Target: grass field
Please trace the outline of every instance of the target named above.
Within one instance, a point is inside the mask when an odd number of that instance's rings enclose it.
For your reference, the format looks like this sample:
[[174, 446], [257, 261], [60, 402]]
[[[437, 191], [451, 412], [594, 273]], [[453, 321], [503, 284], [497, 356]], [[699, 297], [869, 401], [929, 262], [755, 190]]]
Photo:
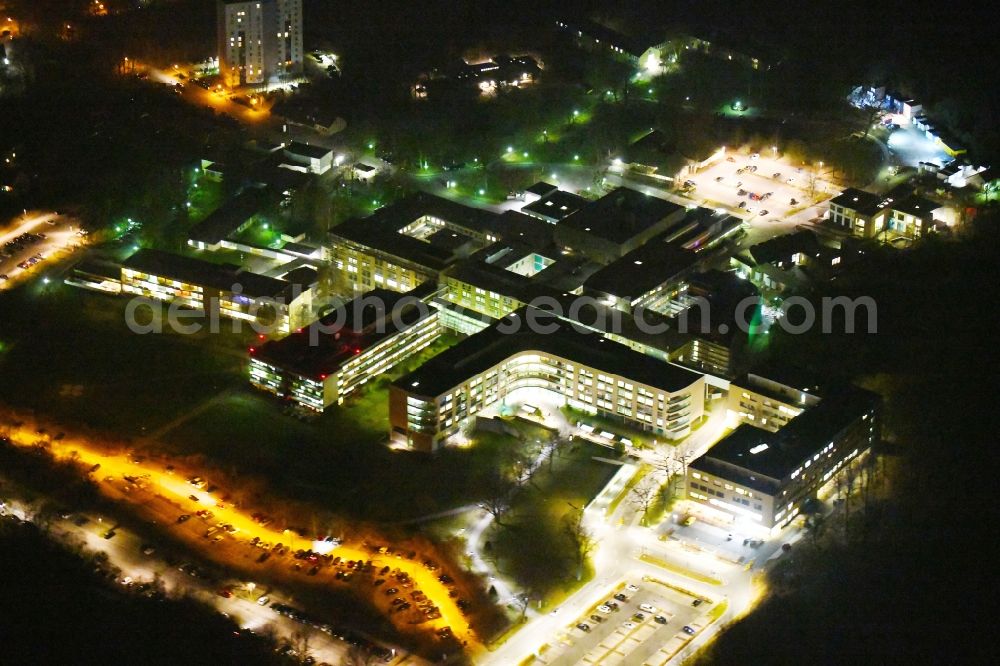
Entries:
[[456, 338], [445, 337], [396, 370], [371, 382], [344, 403], [313, 419], [301, 420], [287, 414], [285, 403], [251, 388], [244, 371], [249, 338], [228, 332], [193, 335], [163, 334], [135, 335], [123, 324], [126, 299], [87, 292], [53, 282], [43, 292], [36, 283], [0, 295], [0, 401], [76, 428], [86, 428], [131, 441], [145, 449], [184, 456], [203, 456], [206, 462], [238, 479], [266, 479], [266, 486], [280, 495], [313, 502], [354, 517], [379, 521], [407, 520], [480, 500], [479, 478], [488, 470], [505, 462], [507, 441], [483, 441], [469, 448], [447, 450], [434, 457], [393, 451], [380, 444], [388, 437], [388, 382], [453, 344]]
[[574, 441], [553, 462], [551, 470], [547, 462], [536, 472], [531, 481], [515, 495], [510, 510], [502, 519], [502, 525], [494, 525], [489, 534], [490, 549], [497, 561], [499, 570], [513, 577], [523, 589], [532, 590], [542, 601], [543, 606], [554, 604], [593, 575], [586, 567], [578, 581], [573, 544], [564, 532], [564, 518], [575, 510], [584, 508], [616, 472], [618, 467], [593, 460], [594, 456], [606, 455], [604, 448], [588, 442]]
[[109, 431], [130, 439], [152, 431], [201, 402], [240, 383], [246, 339], [232, 333], [180, 335], [170, 333], [142, 335], [133, 334], [125, 325], [125, 299], [82, 291], [55, 282], [42, 289], [37, 282], [0, 295], [0, 340], [4, 349], [0, 354], [0, 400], [17, 408], [30, 409], [67, 423]]

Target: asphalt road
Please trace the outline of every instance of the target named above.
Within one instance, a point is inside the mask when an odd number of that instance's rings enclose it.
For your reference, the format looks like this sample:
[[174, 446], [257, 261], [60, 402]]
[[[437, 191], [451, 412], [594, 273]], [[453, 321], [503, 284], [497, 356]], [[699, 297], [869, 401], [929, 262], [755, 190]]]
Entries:
[[[196, 472], [189, 470], [166, 470], [161, 463], [131, 459], [126, 455], [102, 453], [82, 439], [68, 437], [48, 444], [54, 455], [65, 459], [75, 454], [83, 465], [100, 465], [91, 475], [103, 492], [111, 497], [129, 502], [145, 520], [155, 522], [210, 559], [244, 567], [264, 550], [250, 544], [252, 536], [270, 544], [282, 543], [291, 552], [316, 548], [315, 542], [290, 531], [262, 525], [252, 518], [250, 509], [238, 508], [184, 480]], [[440, 618], [415, 617], [417, 602], [408, 613], [393, 613], [390, 619], [410, 625], [417, 621], [429, 631], [449, 627], [458, 639], [467, 642], [473, 651], [478, 642], [452, 594], [452, 588], [438, 579], [438, 573], [425, 567], [419, 559], [374, 555], [359, 543], [343, 543], [331, 550], [329, 555], [342, 558], [342, 562], [372, 560], [377, 569], [387, 565], [408, 575], [413, 583], [403, 594], [422, 591], [440, 611]], [[288, 576], [305, 576], [310, 565], [292, 561], [291, 555], [271, 556], [270, 573]], [[12, 430], [10, 437], [13, 443], [30, 446], [39, 438], [31, 426]], [[312, 581], [318, 585], [335, 585], [334, 572], [347, 568], [342, 564], [335, 567], [320, 567]], [[376, 606], [388, 615], [391, 598], [372, 590], [371, 597]], [[199, 510], [211, 510], [213, 515], [207, 522], [195, 516]], [[139, 485], [125, 481], [125, 476], [141, 479]], [[192, 516], [181, 525], [177, 521], [181, 514]], [[295, 564], [302, 565], [300, 570], [291, 571]]]

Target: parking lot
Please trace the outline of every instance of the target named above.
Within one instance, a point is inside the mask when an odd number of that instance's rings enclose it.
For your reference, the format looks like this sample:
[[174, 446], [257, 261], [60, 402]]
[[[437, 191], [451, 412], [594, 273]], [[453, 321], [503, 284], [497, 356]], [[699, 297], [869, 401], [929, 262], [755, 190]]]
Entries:
[[782, 226], [808, 223], [817, 215], [816, 200], [825, 201], [839, 192], [839, 188], [829, 180], [829, 170], [819, 165], [812, 167], [793, 165], [783, 158], [758, 154], [750, 155], [733, 153], [687, 179], [694, 185], [686, 194], [700, 205], [711, 208], [724, 208], [755, 226]]
[[0, 290], [7, 288], [19, 279], [39, 270], [43, 267], [46, 261], [53, 258], [64, 250], [78, 245], [82, 239], [78, 234], [75, 220], [52, 213], [30, 214], [19, 218], [0, 231]]
[[598, 664], [610, 666], [617, 664], [665, 664], [710, 622], [705, 615], [712, 607], [712, 600], [696, 596], [648, 577], [641, 580], [625, 581], [609, 591], [606, 599], [574, 620], [533, 663], [557, 666], [570, 666], [574, 664]]

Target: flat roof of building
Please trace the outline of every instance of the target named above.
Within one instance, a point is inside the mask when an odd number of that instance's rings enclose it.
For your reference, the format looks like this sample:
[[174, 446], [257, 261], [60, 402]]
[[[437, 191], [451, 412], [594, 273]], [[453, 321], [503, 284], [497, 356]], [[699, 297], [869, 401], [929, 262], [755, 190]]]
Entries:
[[522, 207], [520, 211], [537, 216], [551, 219], [557, 222], [561, 221], [585, 207], [590, 205], [590, 201], [581, 196], [561, 190], [555, 190], [540, 199]]
[[448, 269], [447, 275], [462, 282], [490, 291], [519, 300], [526, 303], [537, 297], [544, 296], [555, 296], [561, 293], [547, 285], [549, 281], [544, 276], [551, 269], [557, 269], [557, 264], [553, 264], [539, 272], [532, 278], [508, 270], [503, 266], [470, 259], [469, 261], [462, 262]]
[[301, 142], [293, 141], [284, 148], [285, 152], [295, 155], [308, 157], [314, 159], [322, 159], [332, 153], [333, 149]]
[[931, 216], [933, 211], [941, 207], [938, 203], [916, 194], [912, 194], [898, 201], [893, 201], [891, 205], [892, 209], [898, 211], [920, 218], [926, 218]]
[[253, 216], [260, 211], [265, 202], [266, 194], [265, 190], [254, 188], [246, 188], [238, 195], [221, 206], [196, 225], [189, 231], [188, 240], [213, 245], [225, 239], [236, 231]]
[[[692, 462], [691, 466], [724, 477], [717, 466], [712, 466], [712, 460], [745, 470], [748, 478], [761, 476], [780, 481], [784, 480], [796, 469], [839, 435], [845, 428], [873, 411], [880, 403], [879, 395], [853, 386], [845, 386], [831, 392], [815, 406], [807, 409], [790, 421], [779, 431], [772, 433], [744, 423], [717, 443], [702, 457]], [[708, 462], [708, 468], [702, 467], [703, 460]]]
[[509, 210], [491, 219], [488, 225], [494, 235], [504, 241], [524, 243], [544, 252], [554, 243], [554, 234], [555, 226], [550, 223], [514, 210]]
[[433, 243], [435, 233], [426, 242], [399, 232], [403, 228], [422, 217], [427, 216], [442, 220], [449, 225], [471, 235], [466, 240], [483, 237], [496, 226], [496, 214], [486, 210], [469, 207], [440, 197], [420, 192], [378, 210], [367, 218], [350, 220], [330, 230], [330, 238], [350, 241], [436, 271], [446, 267], [455, 257], [455, 249], [463, 244], [452, 242], [454, 230], [448, 232], [447, 236], [439, 236], [440, 244]]
[[73, 274], [106, 278], [118, 281], [121, 279], [121, 266], [113, 261], [96, 258], [85, 258], [76, 264], [73, 268]]
[[576, 31], [593, 39], [604, 42], [621, 49], [630, 55], [638, 58], [649, 48], [663, 42], [663, 39], [651, 36], [643, 36], [635, 37], [621, 33], [604, 25], [588, 19], [573, 20], [565, 19], [559, 22], [564, 24], [566, 29]]
[[122, 262], [122, 267], [146, 274], [170, 278], [180, 281], [212, 288], [222, 291], [233, 291], [237, 284], [240, 292], [249, 297], [256, 298], [270, 297], [277, 298], [286, 294], [293, 286], [291, 282], [246, 271], [233, 264], [217, 264], [198, 259], [151, 248], [142, 248]]
[[540, 197], [544, 197], [558, 189], [556, 185], [543, 181], [539, 181], [524, 190], [527, 193], [536, 195]]
[[771, 264], [788, 258], [795, 253], [803, 253], [814, 257], [821, 251], [822, 247], [816, 235], [813, 231], [806, 229], [778, 236], [752, 246], [747, 250], [747, 254], [758, 264]]
[[[427, 295], [425, 284], [410, 292], [402, 293], [381, 289], [368, 291], [323, 317], [310, 327], [305, 327], [284, 338], [267, 342], [252, 352], [254, 358], [292, 373], [319, 381], [336, 372], [344, 362], [386, 339], [431, 316], [436, 316], [436, 311], [429, 307], [418, 307], [415, 300]], [[393, 310], [398, 307], [397, 316], [392, 316]]]
[[[701, 374], [647, 356], [547, 312], [534, 308], [522, 308], [490, 327], [468, 338], [430, 360], [414, 372], [396, 381], [395, 385], [410, 393], [431, 397], [439, 396], [473, 376], [481, 373], [518, 353], [535, 352], [556, 356], [600, 371], [619, 376], [669, 392], [681, 391], [702, 378]], [[515, 332], [507, 332], [514, 323], [520, 324]], [[528, 317], [534, 318], [538, 325], [530, 325]]]
[[882, 197], [876, 194], [855, 188], [848, 188], [832, 199], [830, 203], [859, 212], [864, 215], [871, 215], [878, 212]]
[[663, 242], [663, 238], [654, 238], [649, 242], [599, 270], [589, 277], [585, 283], [586, 288], [602, 293], [624, 298], [635, 298], [672, 279], [676, 279], [692, 268], [698, 261], [697, 253]]
[[575, 213], [560, 221], [559, 224], [606, 240], [616, 244], [622, 244], [670, 215], [684, 209], [679, 204], [652, 196], [627, 188], [618, 188], [595, 201], [590, 203]]

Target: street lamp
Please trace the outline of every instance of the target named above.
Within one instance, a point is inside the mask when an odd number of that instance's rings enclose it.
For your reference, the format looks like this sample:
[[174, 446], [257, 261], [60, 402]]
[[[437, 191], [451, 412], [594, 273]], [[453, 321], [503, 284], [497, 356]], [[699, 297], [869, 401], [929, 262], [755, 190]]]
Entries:
[[774, 157], [776, 157], [777, 148], [776, 145], [772, 145], [772, 152]]

